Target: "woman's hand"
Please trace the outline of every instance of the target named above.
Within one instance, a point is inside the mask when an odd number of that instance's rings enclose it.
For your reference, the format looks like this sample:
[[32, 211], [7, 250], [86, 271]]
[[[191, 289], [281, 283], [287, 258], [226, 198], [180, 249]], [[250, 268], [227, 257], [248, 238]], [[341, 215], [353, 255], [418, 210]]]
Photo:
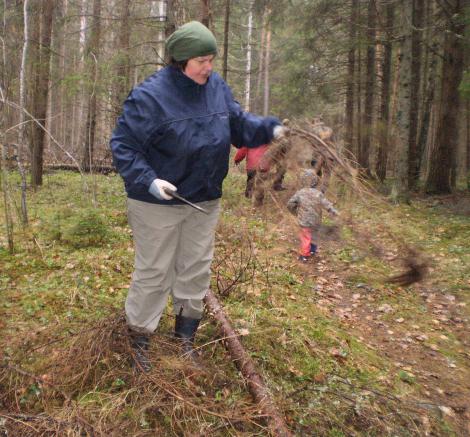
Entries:
[[165, 180], [159, 179], [158, 178], [153, 180], [152, 184], [150, 186], [148, 191], [159, 200], [169, 200], [173, 198], [169, 194], [165, 193], [164, 188], [168, 188], [172, 191], [177, 191], [177, 189], [174, 185], [169, 182]]

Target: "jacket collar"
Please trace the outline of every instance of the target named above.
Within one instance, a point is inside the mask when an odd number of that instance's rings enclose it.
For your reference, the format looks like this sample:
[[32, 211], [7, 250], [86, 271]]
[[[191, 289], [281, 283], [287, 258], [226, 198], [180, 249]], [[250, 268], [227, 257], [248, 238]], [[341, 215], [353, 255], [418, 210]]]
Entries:
[[201, 85], [196, 82], [192, 79], [187, 76], [178, 68], [169, 65], [170, 73], [178, 86], [179, 86], [187, 88], [197, 89], [206, 87], [210, 80], [210, 75], [207, 82], [203, 85]]

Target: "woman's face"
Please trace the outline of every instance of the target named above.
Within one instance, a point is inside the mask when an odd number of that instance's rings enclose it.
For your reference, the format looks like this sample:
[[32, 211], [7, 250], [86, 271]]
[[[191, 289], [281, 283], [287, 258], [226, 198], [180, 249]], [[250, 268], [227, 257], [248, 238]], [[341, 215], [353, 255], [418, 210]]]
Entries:
[[185, 69], [183, 73], [200, 85], [204, 85], [207, 81], [212, 71], [213, 67], [213, 62], [216, 55], [206, 55], [208, 56], [203, 56], [189, 59]]

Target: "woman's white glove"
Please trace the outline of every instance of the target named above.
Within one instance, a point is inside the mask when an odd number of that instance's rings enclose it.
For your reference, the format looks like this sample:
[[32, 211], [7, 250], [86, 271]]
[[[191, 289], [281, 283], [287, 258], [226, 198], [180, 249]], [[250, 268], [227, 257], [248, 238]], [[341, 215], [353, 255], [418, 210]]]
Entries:
[[286, 136], [289, 132], [289, 128], [280, 125], [276, 125], [273, 130], [273, 136], [275, 140], [280, 139]]
[[154, 179], [150, 186], [148, 191], [159, 200], [168, 200], [172, 199], [172, 196], [171, 196], [166, 193], [165, 194], [164, 188], [167, 188], [173, 191], [177, 191], [177, 189], [174, 185], [169, 182], [165, 180], [160, 179], [156, 178], [158, 179]]

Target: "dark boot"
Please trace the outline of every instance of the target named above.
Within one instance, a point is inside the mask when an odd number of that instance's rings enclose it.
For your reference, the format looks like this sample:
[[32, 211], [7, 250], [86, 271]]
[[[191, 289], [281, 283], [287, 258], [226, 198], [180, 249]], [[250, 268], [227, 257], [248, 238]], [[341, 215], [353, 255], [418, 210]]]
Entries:
[[175, 324], [175, 337], [180, 339], [182, 347], [184, 354], [188, 356], [193, 359], [197, 358], [197, 354], [194, 349], [193, 344], [194, 346], [195, 335], [199, 325], [201, 319], [195, 319], [179, 315], [177, 314]]
[[147, 335], [129, 329], [130, 344], [132, 349], [132, 366], [135, 370], [146, 373], [150, 371], [151, 367], [150, 360], [148, 354], [150, 339]]

